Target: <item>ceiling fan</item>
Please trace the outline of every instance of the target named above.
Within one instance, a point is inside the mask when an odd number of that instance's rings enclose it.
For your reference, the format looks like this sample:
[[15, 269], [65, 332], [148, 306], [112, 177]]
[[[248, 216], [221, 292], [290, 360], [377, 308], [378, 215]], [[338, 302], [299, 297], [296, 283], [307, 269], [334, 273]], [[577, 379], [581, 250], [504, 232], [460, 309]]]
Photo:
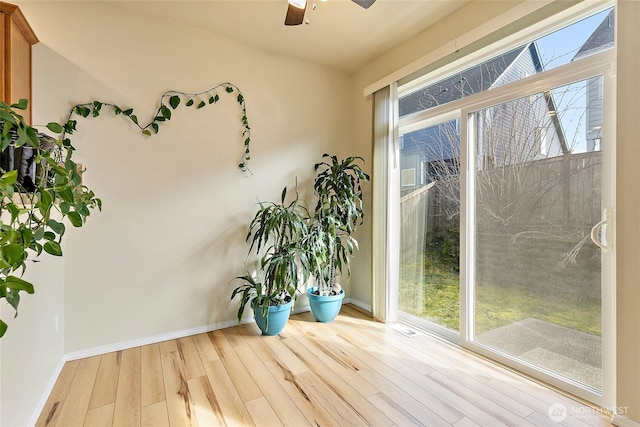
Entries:
[[[289, 26], [293, 26], [302, 24], [304, 20], [304, 17], [307, 5], [307, 0], [288, 0], [288, 6], [287, 13], [285, 19], [285, 25]], [[350, 0], [362, 7], [367, 9], [377, 0]]]

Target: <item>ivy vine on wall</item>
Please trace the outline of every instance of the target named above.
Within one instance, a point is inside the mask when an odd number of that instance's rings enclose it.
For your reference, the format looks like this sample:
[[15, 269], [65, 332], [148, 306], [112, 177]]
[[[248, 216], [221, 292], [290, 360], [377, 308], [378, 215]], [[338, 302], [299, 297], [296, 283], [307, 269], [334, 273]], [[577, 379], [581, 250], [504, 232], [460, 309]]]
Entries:
[[[82, 169], [72, 158], [74, 149], [68, 136], [76, 130], [77, 124], [75, 117], [98, 117], [106, 106], [111, 108], [116, 115], [122, 115], [138, 126], [144, 135], [158, 133], [161, 124], [171, 119], [173, 111], [181, 105], [198, 109], [220, 102], [219, 90], [230, 95], [234, 94], [241, 111], [243, 151], [238, 167], [244, 172], [251, 172], [247, 164], [250, 159], [250, 132], [244, 96], [236, 86], [230, 83], [223, 83], [197, 94], [170, 90], [163, 94], [155, 117], [146, 125], [141, 125], [133, 109], [98, 101], [76, 105], [71, 109], [66, 123], [49, 122], [45, 127], [60, 136], [56, 139], [40, 132], [26, 123], [19, 111], [27, 108], [29, 101], [25, 99], [10, 105], [0, 102], [0, 302], [5, 301], [14, 309], [17, 316], [21, 293], [34, 294], [34, 285], [22, 278], [29, 262], [34, 262], [44, 252], [54, 256], [62, 256], [62, 239], [68, 222], [74, 227], [83, 227], [93, 208], [101, 210], [102, 202], [82, 181]], [[8, 327], [0, 318], [0, 338], [4, 335]]]
[[236, 100], [240, 107], [241, 112], [242, 137], [244, 149], [238, 167], [244, 172], [251, 172], [247, 164], [250, 159], [250, 129], [244, 96], [238, 87], [232, 83], [226, 82], [218, 85], [207, 90], [196, 93], [190, 93], [172, 90], [166, 92], [161, 96], [160, 105], [153, 119], [146, 125], [141, 125], [137, 116], [131, 108], [123, 108], [115, 104], [96, 101], [77, 105], [72, 108], [65, 126], [56, 129], [57, 133], [62, 133], [61, 139], [65, 141], [65, 134], [71, 134], [76, 129], [77, 121], [73, 119], [74, 115], [85, 117], [91, 116], [96, 117], [100, 115], [103, 107], [110, 107], [116, 115], [122, 115], [128, 118], [141, 130], [144, 135], [150, 136], [159, 132], [160, 125], [172, 118], [172, 111], [182, 104], [198, 109], [220, 102], [220, 96], [217, 90], [223, 90], [227, 94], [236, 94]]

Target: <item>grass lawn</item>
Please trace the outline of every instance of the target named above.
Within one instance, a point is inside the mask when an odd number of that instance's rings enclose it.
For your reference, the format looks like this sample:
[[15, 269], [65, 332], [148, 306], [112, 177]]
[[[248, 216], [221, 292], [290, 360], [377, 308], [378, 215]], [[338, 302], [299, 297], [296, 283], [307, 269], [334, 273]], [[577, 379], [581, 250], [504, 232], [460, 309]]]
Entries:
[[[534, 318], [595, 335], [600, 335], [601, 327], [600, 317], [601, 311], [598, 250], [585, 244], [576, 259], [576, 263], [561, 268], [559, 261], [575, 244], [551, 239], [524, 237], [513, 241], [509, 235], [478, 235], [476, 246], [478, 266], [476, 273], [476, 334], [528, 318]], [[450, 248], [445, 251], [443, 244], [433, 244], [425, 253], [423, 259], [401, 262], [401, 272], [399, 298], [399, 308], [404, 312], [427, 319], [453, 330], [459, 330], [459, 303], [460, 297], [459, 276], [457, 260], [452, 257]]]

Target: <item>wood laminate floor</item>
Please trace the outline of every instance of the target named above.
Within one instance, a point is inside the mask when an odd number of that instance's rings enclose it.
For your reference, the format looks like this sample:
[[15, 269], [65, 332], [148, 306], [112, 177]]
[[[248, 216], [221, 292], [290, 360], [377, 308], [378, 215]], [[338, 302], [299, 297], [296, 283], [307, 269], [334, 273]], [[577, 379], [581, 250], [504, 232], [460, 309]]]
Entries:
[[428, 335], [420, 334], [408, 337], [363, 315], [359, 310], [347, 305], [333, 324], [316, 323], [310, 313], [293, 315], [280, 336], [261, 336], [257, 326], [250, 324], [73, 361], [66, 363], [38, 421], [37, 426], [262, 426], [488, 426], [609, 426], [608, 417], [585, 405]]

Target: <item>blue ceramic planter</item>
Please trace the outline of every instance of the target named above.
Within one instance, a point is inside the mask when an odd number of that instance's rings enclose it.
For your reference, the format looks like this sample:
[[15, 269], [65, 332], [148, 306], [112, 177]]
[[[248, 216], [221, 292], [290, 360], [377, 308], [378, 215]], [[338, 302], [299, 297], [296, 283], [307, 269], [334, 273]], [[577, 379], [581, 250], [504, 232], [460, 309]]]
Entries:
[[268, 319], [263, 316], [261, 311], [259, 308], [255, 314], [255, 320], [263, 335], [277, 335], [283, 330], [290, 316], [293, 300], [288, 303], [276, 306], [270, 306], [267, 313]]
[[316, 289], [313, 287], [307, 290], [307, 295], [309, 299], [311, 309], [317, 321], [325, 323], [332, 322], [339, 313], [345, 293], [342, 289], [339, 295], [321, 296], [313, 294]]

